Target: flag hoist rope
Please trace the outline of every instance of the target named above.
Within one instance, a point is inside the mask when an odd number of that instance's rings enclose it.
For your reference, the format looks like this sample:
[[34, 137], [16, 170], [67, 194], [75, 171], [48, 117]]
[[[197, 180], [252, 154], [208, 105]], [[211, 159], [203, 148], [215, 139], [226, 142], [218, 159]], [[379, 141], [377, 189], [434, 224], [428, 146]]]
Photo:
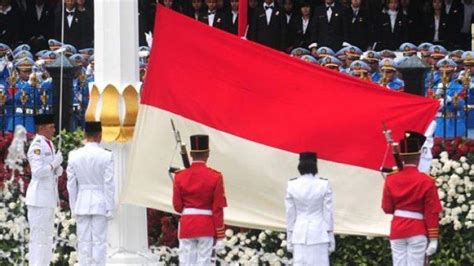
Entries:
[[[62, 12], [61, 19], [61, 51], [60, 55], [61, 61], [60, 60], [59, 93], [59, 126], [58, 124], [59, 134], [58, 145], [56, 151], [61, 151], [62, 141], [61, 133], [62, 127], [62, 113], [63, 105], [62, 101], [63, 97], [63, 87], [64, 65], [65, 50], [64, 45], [64, 35], [65, 13], [65, 2], [66, 1], [62, 0], [61, 11]], [[55, 230], [54, 228], [53, 243], [53, 255], [58, 245], [60, 240], [60, 233], [59, 231], [61, 227], [61, 222], [59, 218], [57, 225], [54, 221]], [[57, 205], [56, 207], [58, 211], [61, 209], [59, 196], [58, 192], [57, 199]], [[58, 178], [56, 178], [56, 187], [58, 190]], [[55, 210], [55, 221], [57, 216]], [[64, 241], [68, 240], [61, 240]]]

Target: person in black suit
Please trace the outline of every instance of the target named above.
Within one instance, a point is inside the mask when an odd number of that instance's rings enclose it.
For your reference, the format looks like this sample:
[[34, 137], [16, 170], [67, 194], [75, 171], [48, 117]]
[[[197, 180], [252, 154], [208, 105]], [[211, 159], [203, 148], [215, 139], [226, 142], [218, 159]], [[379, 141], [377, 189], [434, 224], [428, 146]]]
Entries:
[[93, 47], [94, 35], [94, 15], [93, 10], [86, 2], [86, 0], [76, 0], [76, 6], [77, 10], [81, 15], [82, 19], [84, 23], [83, 46], [86, 47]]
[[298, 26], [299, 16], [300, 18], [299, 6], [295, 5], [295, 1], [293, 0], [284, 0], [282, 3], [284, 15], [285, 15], [285, 19], [287, 31], [286, 39], [285, 42], [287, 47], [285, 47], [286, 52], [290, 52], [295, 42], [297, 28]]
[[464, 6], [460, 0], [444, 0], [444, 7], [447, 17], [447, 21], [449, 29], [450, 35], [450, 41], [446, 44], [448, 49], [455, 49], [459, 48], [460, 44], [462, 44], [461, 30], [464, 22]]
[[373, 21], [370, 19], [368, 10], [362, 7], [362, 0], [352, 0], [350, 8], [348, 14], [348, 18], [349, 26], [348, 35], [346, 40], [347, 42], [360, 48], [365, 51], [369, 46], [372, 46], [373, 42], [372, 38], [373, 32]]
[[238, 22], [239, 4], [239, 0], [230, 0], [230, 10], [225, 13], [225, 30], [230, 33], [237, 34], [238, 32]]
[[293, 37], [292, 41], [286, 51], [289, 52], [297, 47], [301, 47], [308, 48], [311, 41], [311, 31], [310, 33], [312, 23], [312, 19], [311, 4], [307, 1], [302, 1], [299, 8], [301, 15], [297, 16], [294, 23], [290, 25], [289, 35]]
[[199, 14], [205, 11], [203, 0], [192, 0], [191, 2], [191, 6], [189, 10], [186, 13], [188, 16], [196, 20], [199, 20]]
[[[85, 32], [86, 22], [81, 15], [76, 9], [75, 0], [64, 0], [65, 7], [64, 14], [64, 44], [70, 44], [77, 49], [85, 48], [89, 48], [89, 46], [83, 44], [85, 39], [86, 41], [84, 30]], [[56, 39], [61, 40], [62, 13], [60, 8], [55, 15], [55, 33]]]
[[262, 6], [257, 7], [253, 15], [250, 25], [248, 40], [249, 39], [264, 45], [275, 49], [282, 50], [285, 48], [286, 26], [285, 16], [281, 10], [275, 5], [274, 0], [265, 0]]
[[54, 8], [48, 4], [47, 4], [45, 0], [35, 0], [34, 4], [29, 6], [26, 12], [25, 23], [24, 25], [25, 39], [31, 47], [33, 53], [44, 49], [48, 49], [48, 40], [53, 37], [54, 21]]
[[348, 34], [347, 11], [344, 7], [332, 0], [325, 0], [324, 5], [317, 6], [314, 10], [311, 32], [311, 49], [316, 49], [314, 44], [319, 47], [326, 46], [334, 50], [338, 50], [342, 47], [342, 42], [347, 39]]
[[199, 21], [209, 25], [209, 26], [214, 27], [221, 29], [224, 29], [224, 14], [221, 10], [217, 10], [217, 0], [207, 0], [205, 1], [207, 8], [208, 9], [200, 13], [199, 17]]
[[381, 45], [376, 47], [381, 50], [384, 49], [394, 50], [398, 49], [401, 44], [407, 40], [406, 33], [406, 21], [404, 16], [398, 11], [399, 1], [397, 0], [387, 0], [386, 2], [387, 10], [384, 10], [380, 15], [379, 20], [377, 24], [378, 28], [376, 36], [378, 36], [378, 41]]
[[11, 5], [11, 0], [0, 0], [0, 42], [6, 44], [12, 48], [16, 47], [21, 41], [21, 30], [18, 30], [18, 25], [21, 25], [21, 20], [22, 16], [18, 9]]
[[420, 11], [414, 3], [410, 0], [400, 0], [400, 11], [405, 18], [407, 30], [407, 40], [413, 43], [420, 43], [422, 34], [420, 25], [424, 22], [422, 20], [422, 16]]
[[440, 0], [432, 0], [432, 8], [431, 12], [427, 14], [424, 18], [423, 28], [424, 36], [425, 41], [444, 46], [448, 45], [452, 32], [450, 32], [449, 22], [448, 17], [445, 11], [444, 3]]

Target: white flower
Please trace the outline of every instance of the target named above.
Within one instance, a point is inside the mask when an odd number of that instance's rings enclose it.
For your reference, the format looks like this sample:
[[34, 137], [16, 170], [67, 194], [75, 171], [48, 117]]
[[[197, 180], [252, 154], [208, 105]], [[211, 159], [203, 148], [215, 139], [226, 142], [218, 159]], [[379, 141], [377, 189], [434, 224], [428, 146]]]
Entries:
[[448, 158], [448, 153], [445, 151], [444, 151], [440, 153], [440, 158]]
[[460, 230], [462, 227], [461, 221], [460, 223], [457, 219], [455, 222], [454, 220], [454, 227], [453, 225], [454, 229], [455, 230], [457, 231]]
[[467, 158], [465, 156], [461, 156], [459, 160], [460, 162], [465, 163], [467, 162]]
[[260, 242], [261, 241], [262, 241], [266, 239], [266, 234], [263, 232], [261, 232], [258, 237]]
[[6, 200], [10, 200], [12, 197], [13, 196], [12, 193], [11, 193], [8, 191], [7, 191], [4, 196], [5, 201]]
[[464, 203], [461, 207], [462, 211], [464, 212], [468, 212], [469, 210], [469, 206], [465, 204]]
[[286, 247], [287, 246], [287, 242], [288, 241], [284, 240], [282, 241], [280, 246], [282, 247]]
[[449, 173], [451, 169], [450, 165], [447, 164], [443, 166], [442, 171], [446, 173]]
[[228, 229], [225, 231], [225, 235], [228, 237], [232, 237], [234, 234], [233, 230], [232, 229]]
[[0, 240], [3, 240], [4, 238], [3, 234], [0, 234]]
[[465, 225], [468, 229], [469, 228], [473, 227], [473, 222], [471, 221], [467, 221], [466, 223], [465, 221]]
[[246, 243], [247, 245], [251, 243], [251, 240], [250, 239], [246, 239], [245, 241], [245, 245]]
[[448, 194], [448, 196], [453, 197], [456, 195], [456, 191], [453, 189], [449, 189]]
[[251, 239], [253, 241], [255, 241], [257, 239], [256, 236], [252, 236]]
[[238, 238], [242, 241], [244, 241], [246, 239], [246, 235], [244, 234], [239, 233], [238, 236]]
[[225, 261], [227, 262], [231, 262], [232, 259], [229, 255], [225, 257]]
[[464, 164], [463, 162], [462, 167], [464, 170], [469, 170], [470, 168], [469, 164], [465, 163]]
[[283, 257], [285, 253], [284, 253], [283, 249], [278, 249], [276, 253], [278, 256]]
[[270, 230], [265, 230], [265, 232], [268, 236], [269, 235], [273, 232]]
[[281, 241], [282, 240], [286, 239], [286, 234], [282, 233], [280, 233], [279, 235], [278, 233], [278, 237]]
[[52, 259], [51, 257], [51, 262], [55, 263], [56, 262], [59, 260], [59, 253], [54, 253]]
[[465, 198], [464, 195], [460, 195], [457, 200], [458, 203], [461, 204], [464, 202], [465, 202]]
[[13, 202], [12, 202], [8, 204], [9, 209], [13, 210], [14, 208], [15, 210], [16, 204]]
[[459, 193], [463, 193], [464, 192], [464, 188], [460, 186], [457, 188], [457, 190]]
[[464, 171], [465, 170], [461, 167], [457, 167], [459, 168], [456, 168], [455, 172], [458, 174], [462, 174]]

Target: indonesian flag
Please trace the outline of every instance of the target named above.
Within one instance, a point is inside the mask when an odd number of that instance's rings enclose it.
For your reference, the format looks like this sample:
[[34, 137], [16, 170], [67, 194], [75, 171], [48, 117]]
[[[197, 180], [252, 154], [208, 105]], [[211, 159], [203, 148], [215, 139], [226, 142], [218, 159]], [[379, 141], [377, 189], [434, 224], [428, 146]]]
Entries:
[[210, 138], [210, 155], [209, 166], [222, 172], [229, 207], [225, 209], [225, 223], [231, 225], [254, 228], [286, 230], [284, 199], [288, 180], [297, 176], [298, 152], [313, 151], [318, 153], [319, 175], [329, 180], [333, 190], [335, 233], [373, 235], [387, 235], [390, 217], [384, 214], [381, 208], [383, 181], [379, 171], [386, 147], [382, 126], [382, 120], [393, 130], [395, 140], [400, 139], [405, 130], [424, 132], [433, 119], [438, 108], [437, 101], [404, 93], [394, 92], [380, 86], [317, 66], [197, 22], [160, 6], [157, 11], [153, 45], [147, 76], [141, 96], [141, 102], [133, 146], [129, 162], [129, 173], [123, 189], [122, 202], [173, 212], [172, 203], [172, 183], [167, 171], [174, 156], [173, 166], [182, 166], [169, 120], [173, 119], [185, 142], [194, 134], [208, 134]]

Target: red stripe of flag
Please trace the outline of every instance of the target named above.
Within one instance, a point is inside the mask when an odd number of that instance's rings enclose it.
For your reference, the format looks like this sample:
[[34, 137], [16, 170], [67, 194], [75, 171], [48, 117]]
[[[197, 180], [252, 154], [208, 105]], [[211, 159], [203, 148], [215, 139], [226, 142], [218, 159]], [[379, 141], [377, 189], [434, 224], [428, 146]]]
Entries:
[[384, 120], [393, 131], [395, 139], [401, 138], [405, 129], [423, 132], [434, 118], [439, 105], [436, 101], [404, 93], [393, 92], [385, 88], [290, 57], [282, 53], [242, 39], [186, 17], [171, 10], [159, 7], [157, 12], [152, 52], [147, 77], [142, 95], [142, 103], [166, 110], [211, 127], [255, 142], [292, 152], [315, 150], [322, 159], [375, 169], [379, 168], [386, 145], [381, 124]]

